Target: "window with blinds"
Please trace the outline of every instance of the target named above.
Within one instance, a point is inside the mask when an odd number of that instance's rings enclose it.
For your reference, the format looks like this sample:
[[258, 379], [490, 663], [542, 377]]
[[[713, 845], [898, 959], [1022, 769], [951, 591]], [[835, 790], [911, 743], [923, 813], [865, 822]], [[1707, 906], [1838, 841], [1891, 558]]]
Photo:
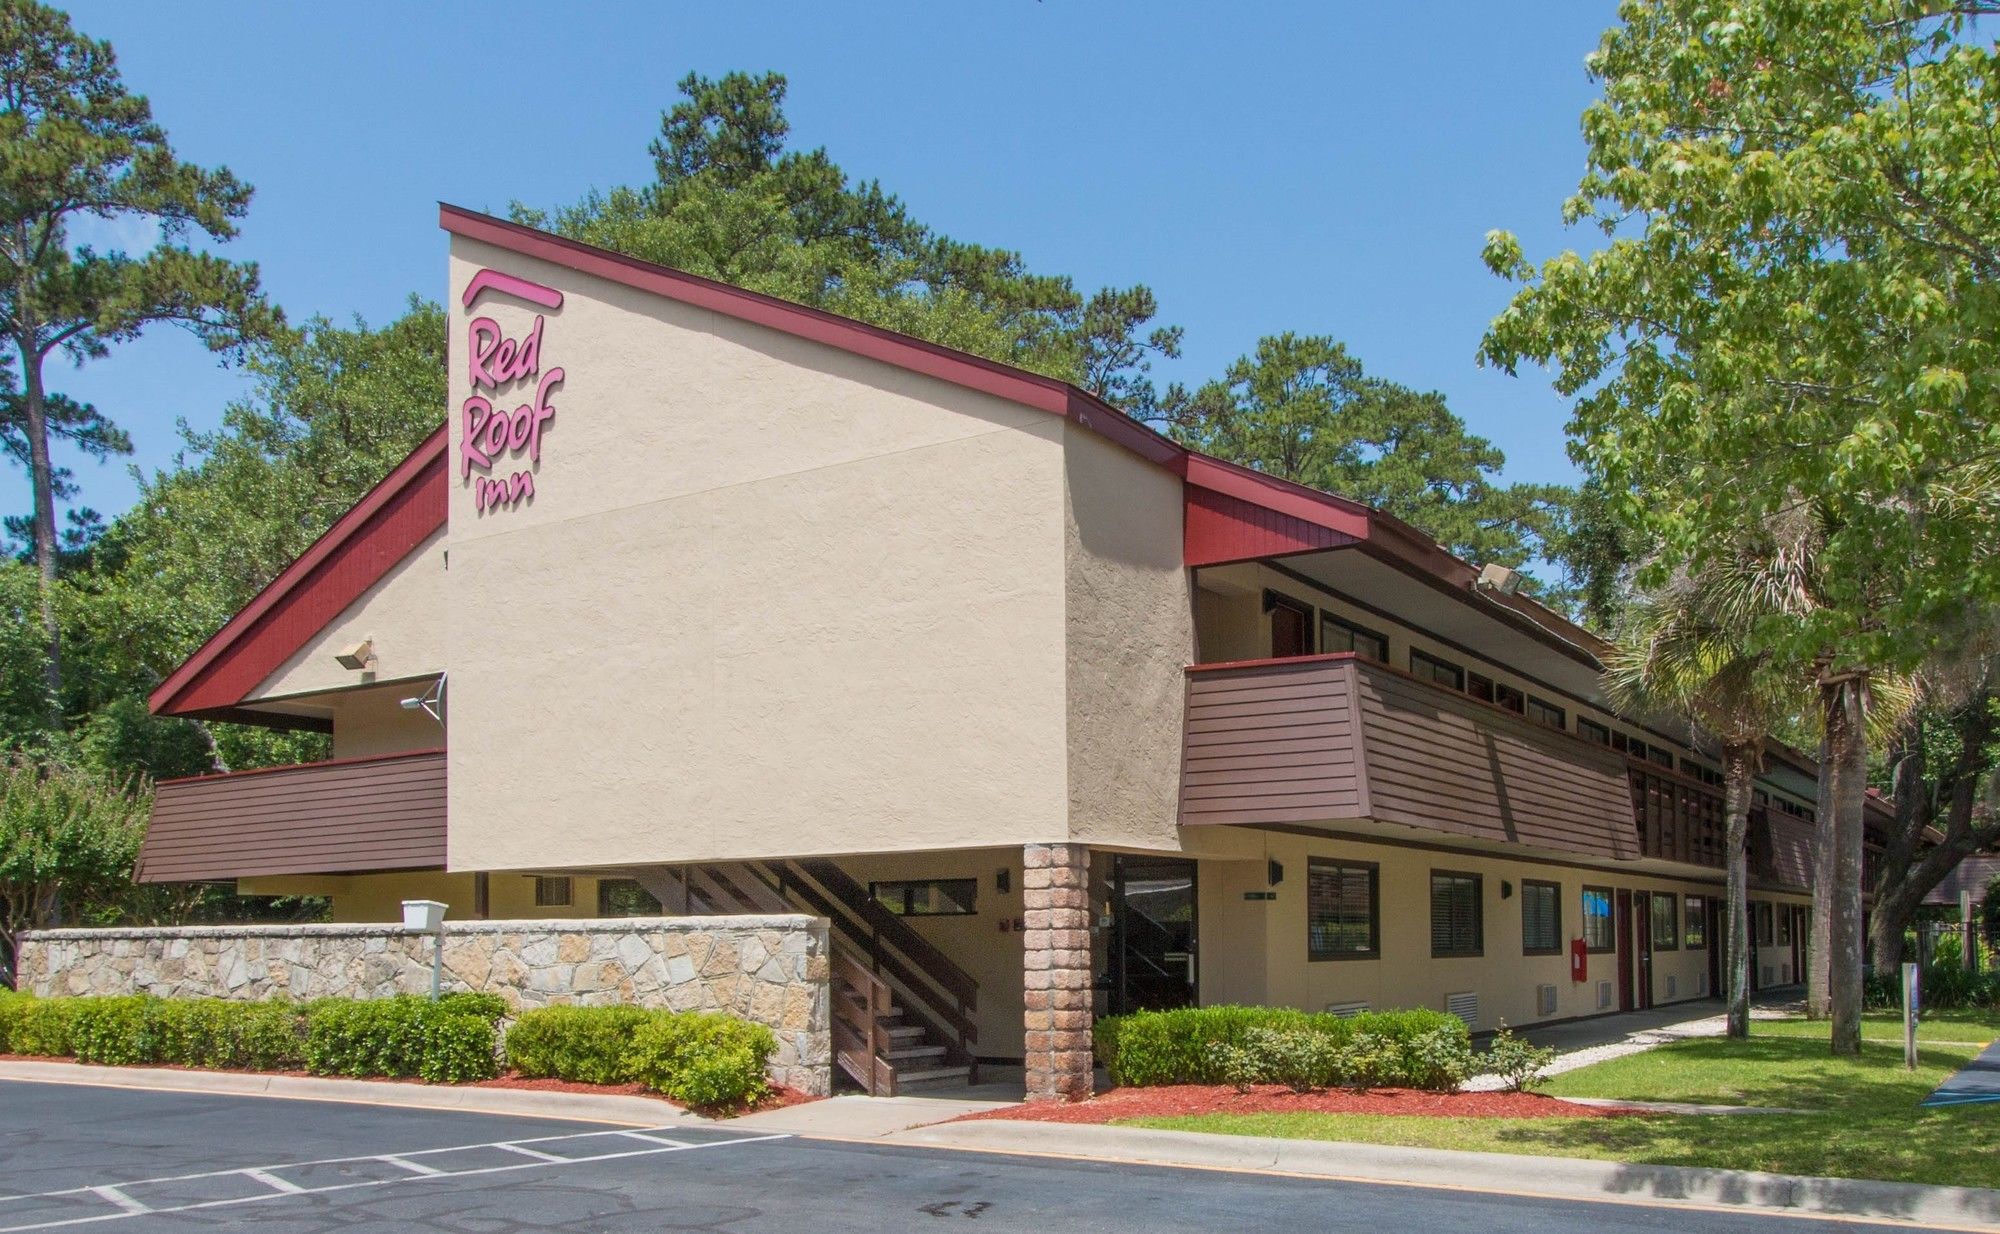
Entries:
[[1309, 959], [1318, 960], [1379, 958], [1378, 867], [1372, 863], [1346, 862], [1314, 857], [1309, 860], [1307, 878], [1308, 935]]
[[534, 876], [534, 906], [539, 907], [569, 907], [572, 903], [572, 885], [569, 876]]
[[1476, 956], [1483, 954], [1482, 881], [1479, 875], [1433, 870], [1431, 878], [1431, 919], [1432, 951], [1433, 957]]
[[1611, 889], [1587, 886], [1582, 889], [1583, 933], [1588, 950], [1595, 952], [1612, 952], [1615, 948], [1615, 927], [1613, 915], [1613, 894]]
[[1560, 954], [1563, 948], [1561, 916], [1561, 887], [1557, 883], [1524, 879], [1521, 892], [1523, 955], [1541, 955]]
[[1685, 897], [1684, 928], [1684, 943], [1690, 949], [1702, 949], [1707, 946], [1706, 929], [1706, 900], [1699, 896], [1690, 895]]

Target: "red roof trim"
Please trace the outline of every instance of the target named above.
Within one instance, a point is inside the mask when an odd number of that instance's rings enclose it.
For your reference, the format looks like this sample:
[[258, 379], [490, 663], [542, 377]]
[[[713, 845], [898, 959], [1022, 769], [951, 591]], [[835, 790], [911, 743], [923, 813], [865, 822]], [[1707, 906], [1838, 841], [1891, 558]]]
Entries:
[[1150, 461], [1178, 471], [1186, 450], [1105, 402], [1065, 382], [858, 321], [599, 248], [483, 214], [440, 203], [440, 226], [451, 234], [820, 343], [1065, 417], [1106, 437]]
[[446, 430], [442, 425], [151, 693], [148, 706], [155, 714], [186, 715], [237, 704], [309, 639], [446, 522]]

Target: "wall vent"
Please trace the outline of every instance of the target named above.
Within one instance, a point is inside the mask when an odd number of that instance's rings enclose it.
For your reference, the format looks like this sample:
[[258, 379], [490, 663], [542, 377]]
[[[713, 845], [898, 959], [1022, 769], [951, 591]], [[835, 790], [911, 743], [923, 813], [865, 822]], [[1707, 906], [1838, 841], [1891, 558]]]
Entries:
[[1349, 1018], [1369, 1010], [1370, 1004], [1366, 1000], [1360, 1001], [1338, 1002], [1328, 1004], [1325, 1009], [1326, 1013], [1342, 1018]]
[[1471, 1028], [1477, 1028], [1479, 1023], [1479, 995], [1475, 992], [1446, 994], [1444, 1011], [1461, 1019]]
[[1537, 988], [1536, 1006], [1538, 1016], [1546, 1017], [1556, 1015], [1558, 1007], [1558, 990], [1555, 984], [1539, 984]]
[[1672, 999], [1677, 997], [1677, 977], [1671, 974], [1666, 977], [1665, 986], [1665, 994], [1668, 999]]
[[1597, 984], [1597, 995], [1596, 1006], [1598, 1010], [1609, 1010], [1613, 1004], [1613, 983], [1608, 980], [1600, 980]]

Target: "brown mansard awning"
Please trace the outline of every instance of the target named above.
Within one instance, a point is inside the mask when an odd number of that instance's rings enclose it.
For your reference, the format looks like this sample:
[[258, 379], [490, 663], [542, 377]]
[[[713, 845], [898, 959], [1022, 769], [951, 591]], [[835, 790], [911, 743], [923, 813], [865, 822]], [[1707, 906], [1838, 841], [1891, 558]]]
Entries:
[[140, 854], [136, 876], [139, 882], [174, 882], [282, 874], [341, 873], [442, 867], [445, 859], [446, 772], [443, 751], [351, 759], [167, 781], [157, 784], [150, 828]]

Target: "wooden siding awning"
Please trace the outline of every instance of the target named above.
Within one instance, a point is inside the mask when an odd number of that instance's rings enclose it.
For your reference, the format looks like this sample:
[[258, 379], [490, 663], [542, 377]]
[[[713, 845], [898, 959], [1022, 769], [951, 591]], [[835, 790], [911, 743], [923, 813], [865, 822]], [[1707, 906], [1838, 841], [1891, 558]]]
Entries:
[[1975, 903], [1983, 902], [1990, 884], [2000, 876], [2000, 854], [1975, 854], [1965, 857], [1925, 898], [1923, 904], [1957, 907], [1960, 891], [1969, 891]]
[[1635, 859], [1643, 856], [1625, 760], [1620, 754], [1347, 653], [1329, 655], [1195, 667], [1189, 670], [1180, 818], [1184, 825], [1231, 823], [1305, 824], [1368, 819], [1476, 839], [1505, 842], [1592, 858]]
[[149, 883], [224, 879], [249, 876], [442, 868], [445, 858], [446, 771], [443, 751], [430, 751], [164, 781], [157, 785], [150, 826], [139, 856], [136, 880]]

